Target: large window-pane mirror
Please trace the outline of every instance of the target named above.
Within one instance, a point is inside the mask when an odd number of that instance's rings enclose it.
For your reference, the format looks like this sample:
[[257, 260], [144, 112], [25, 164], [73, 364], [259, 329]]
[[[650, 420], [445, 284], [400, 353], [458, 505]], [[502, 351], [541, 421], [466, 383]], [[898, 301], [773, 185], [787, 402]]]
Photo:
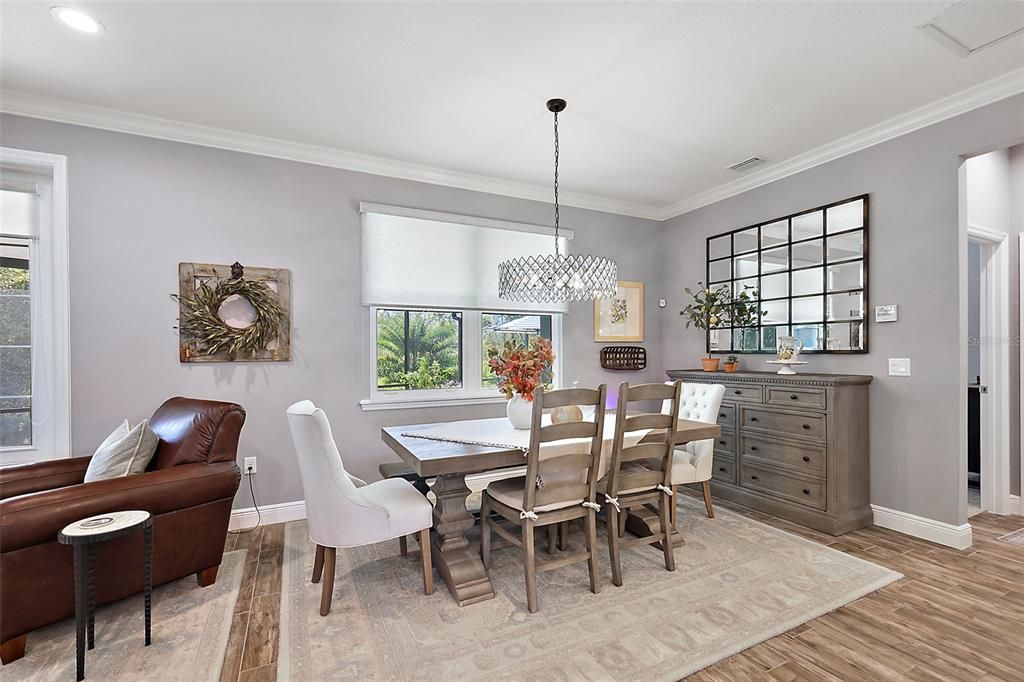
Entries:
[[862, 353], [867, 351], [867, 264], [868, 196], [863, 195], [710, 237], [707, 241], [707, 281], [710, 286], [727, 290], [734, 297], [745, 291], [759, 315], [754, 315], [755, 322], [748, 326], [725, 318], [708, 335], [708, 351], [744, 353], [774, 353], [778, 337], [790, 335], [800, 338], [808, 352]]

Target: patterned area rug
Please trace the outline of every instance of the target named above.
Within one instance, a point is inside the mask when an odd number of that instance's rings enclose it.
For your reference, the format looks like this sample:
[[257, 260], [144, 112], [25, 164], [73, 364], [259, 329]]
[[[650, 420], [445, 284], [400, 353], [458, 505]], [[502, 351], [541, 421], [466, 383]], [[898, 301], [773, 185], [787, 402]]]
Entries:
[[[234, 608], [243, 575], [245, 550], [225, 554], [215, 585], [200, 589], [193, 576], [153, 589], [152, 645], [144, 647], [144, 611], [142, 594], [98, 609], [95, 616], [95, 649], [86, 652], [85, 679], [128, 681], [146, 680], [185, 681], [218, 680], [226, 650]], [[70, 619], [29, 634], [25, 657], [0, 668], [0, 681], [75, 680], [75, 621]]]
[[999, 537], [996, 539], [1002, 541], [1009, 543], [1024, 546], [1024, 529], [1021, 529]]
[[[585, 562], [538, 574], [540, 612], [528, 614], [520, 550], [511, 546], [494, 550], [491, 576], [497, 598], [465, 607], [457, 606], [435, 570], [435, 594], [423, 596], [418, 551], [411, 542], [409, 557], [399, 557], [397, 541], [338, 552], [333, 611], [323, 619], [318, 613], [320, 585], [310, 584], [314, 550], [303, 521], [286, 526], [278, 680], [676, 680], [850, 602], [903, 577], [898, 573], [724, 510], [716, 510], [716, 519], [705, 518], [701, 502], [683, 497], [679, 516], [686, 544], [676, 548], [677, 572], [666, 572], [661, 553], [653, 547], [634, 547], [623, 552], [624, 586], [611, 585], [606, 546], [601, 545], [602, 591], [590, 593]], [[570, 549], [582, 546], [582, 533], [574, 528]], [[539, 542], [538, 558], [548, 556]]]

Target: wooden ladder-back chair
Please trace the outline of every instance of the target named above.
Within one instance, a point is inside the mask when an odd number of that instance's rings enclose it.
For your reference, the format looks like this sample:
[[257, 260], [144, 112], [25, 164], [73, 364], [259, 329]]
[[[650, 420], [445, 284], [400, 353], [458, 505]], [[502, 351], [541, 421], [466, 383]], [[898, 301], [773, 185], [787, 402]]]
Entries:
[[[526, 476], [502, 480], [489, 484], [482, 497], [481, 516], [481, 555], [485, 567], [490, 568], [491, 530], [523, 551], [528, 610], [532, 613], [538, 610], [536, 573], [588, 560], [591, 592], [600, 592], [600, 577], [597, 561], [596, 513], [601, 507], [595, 500], [599, 465], [603, 440], [606, 387], [602, 384], [598, 389], [568, 389], [545, 392], [539, 388], [535, 391]], [[548, 526], [550, 539], [555, 527], [578, 519], [585, 520], [586, 550], [537, 563], [535, 549], [535, 531]], [[542, 425], [544, 409], [570, 405], [594, 406], [594, 421]], [[522, 529], [518, 537], [493, 517], [492, 513]]]
[[[641, 544], [661, 543], [667, 571], [675, 571], [672, 541], [671, 507], [674, 503], [672, 487], [672, 466], [674, 450], [674, 439], [681, 389], [679, 381], [672, 384], [644, 384], [632, 386], [623, 382], [619, 388], [612, 456], [607, 476], [600, 485], [606, 507], [608, 536], [613, 585], [622, 586], [620, 550], [625, 547]], [[657, 506], [660, 528], [658, 533], [638, 538], [625, 538], [622, 530], [624, 517], [628, 509], [652, 504]], [[647, 413], [629, 414], [630, 402], [654, 401], [667, 403], [664, 413]], [[642, 430], [652, 431], [639, 443], [630, 447], [623, 447], [624, 434]]]

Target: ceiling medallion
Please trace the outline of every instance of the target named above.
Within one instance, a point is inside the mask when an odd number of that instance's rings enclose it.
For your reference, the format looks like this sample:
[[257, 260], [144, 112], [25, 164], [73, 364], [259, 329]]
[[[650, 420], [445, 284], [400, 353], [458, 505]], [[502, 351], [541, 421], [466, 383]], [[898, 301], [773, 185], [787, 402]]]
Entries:
[[558, 173], [559, 153], [558, 114], [566, 108], [566, 102], [561, 99], [552, 99], [547, 102], [547, 108], [554, 114], [554, 212], [555, 244], [554, 253], [510, 259], [499, 263], [498, 294], [501, 299], [530, 303], [561, 303], [613, 297], [616, 293], [617, 279], [617, 265], [610, 259], [599, 256], [579, 254], [563, 254], [559, 252], [559, 216]]

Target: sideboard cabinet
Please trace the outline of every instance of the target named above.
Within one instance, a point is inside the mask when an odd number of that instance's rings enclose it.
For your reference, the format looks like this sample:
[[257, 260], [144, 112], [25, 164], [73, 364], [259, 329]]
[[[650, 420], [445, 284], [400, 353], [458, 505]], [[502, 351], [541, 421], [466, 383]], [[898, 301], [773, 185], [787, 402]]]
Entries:
[[714, 496], [837, 536], [872, 523], [869, 496], [869, 385], [873, 377], [860, 375], [816, 374], [781, 375], [771, 372], [704, 372], [700, 370], [668, 370], [669, 378], [686, 382], [723, 384], [726, 390], [718, 420], [723, 430], [715, 445], [712, 486]]

